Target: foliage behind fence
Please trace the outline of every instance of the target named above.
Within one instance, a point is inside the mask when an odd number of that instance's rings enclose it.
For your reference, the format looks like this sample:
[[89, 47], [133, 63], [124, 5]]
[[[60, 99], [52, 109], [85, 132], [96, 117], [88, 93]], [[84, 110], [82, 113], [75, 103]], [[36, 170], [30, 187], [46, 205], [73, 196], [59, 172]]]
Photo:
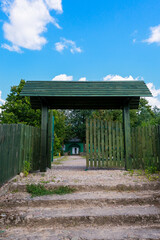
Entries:
[[33, 170], [35, 170], [39, 169], [40, 159], [40, 129], [34, 127], [21, 124], [0, 124], [0, 185], [2, 184], [14, 176], [22, 171], [23, 171], [24, 163], [26, 161], [30, 162], [32, 171]]

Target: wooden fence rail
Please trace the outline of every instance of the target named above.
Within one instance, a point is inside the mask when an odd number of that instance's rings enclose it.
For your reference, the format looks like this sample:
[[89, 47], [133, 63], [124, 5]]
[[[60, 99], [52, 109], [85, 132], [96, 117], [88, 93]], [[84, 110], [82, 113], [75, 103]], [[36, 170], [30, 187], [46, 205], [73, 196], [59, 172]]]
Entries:
[[32, 170], [37, 170], [39, 169], [40, 159], [40, 129], [34, 127], [21, 124], [0, 124], [0, 185], [1, 185], [8, 180], [23, 170], [25, 161], [30, 161]]

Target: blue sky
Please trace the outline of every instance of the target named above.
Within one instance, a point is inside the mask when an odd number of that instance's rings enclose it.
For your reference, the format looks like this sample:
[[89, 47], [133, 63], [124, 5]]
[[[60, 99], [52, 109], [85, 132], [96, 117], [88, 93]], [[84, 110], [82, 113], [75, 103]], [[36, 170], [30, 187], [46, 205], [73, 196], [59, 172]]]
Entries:
[[107, 80], [145, 80], [155, 97], [150, 99], [150, 104], [153, 106], [157, 105], [160, 109], [160, 13], [160, 0], [98, 0], [17, 0], [1, 0], [0, 19], [0, 103], [2, 105], [12, 85], [19, 85], [20, 79], [31, 80], [80, 80], [85, 81], [98, 80], [102, 81]]

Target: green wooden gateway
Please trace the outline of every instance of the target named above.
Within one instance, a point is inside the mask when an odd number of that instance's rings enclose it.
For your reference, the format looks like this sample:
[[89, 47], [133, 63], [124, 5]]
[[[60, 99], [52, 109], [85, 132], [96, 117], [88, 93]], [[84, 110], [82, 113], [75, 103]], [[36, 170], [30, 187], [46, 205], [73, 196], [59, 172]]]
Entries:
[[31, 96], [31, 104], [34, 109], [41, 108], [43, 101], [50, 109], [123, 109], [124, 104], [129, 101], [130, 109], [137, 109], [139, 104], [140, 97], [146, 97], [152, 96], [150, 92], [143, 81], [93, 81], [80, 82], [72, 81], [27, 81], [21, 93], [21, 96]]
[[[31, 100], [31, 104], [34, 109], [42, 109], [41, 130], [41, 162], [40, 171], [46, 171], [46, 167], [48, 166], [47, 149], [48, 148], [47, 141], [48, 109], [123, 109], [123, 127], [124, 145], [124, 149], [125, 169], [129, 168], [131, 161], [131, 141], [130, 124], [130, 120], [129, 109], [137, 109], [139, 104], [140, 97], [152, 97], [151, 93], [143, 81], [88, 81], [84, 82], [72, 81], [27, 81], [20, 95], [23, 96], [29, 96]], [[87, 155], [87, 160], [89, 157]]]

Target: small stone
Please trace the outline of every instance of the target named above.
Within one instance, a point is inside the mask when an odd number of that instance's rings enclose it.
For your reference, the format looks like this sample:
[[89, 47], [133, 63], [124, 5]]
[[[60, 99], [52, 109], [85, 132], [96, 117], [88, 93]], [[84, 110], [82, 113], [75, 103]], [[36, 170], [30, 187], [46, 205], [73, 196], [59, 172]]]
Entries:
[[24, 173], [22, 171], [20, 174], [21, 179], [22, 178], [24, 177]]

